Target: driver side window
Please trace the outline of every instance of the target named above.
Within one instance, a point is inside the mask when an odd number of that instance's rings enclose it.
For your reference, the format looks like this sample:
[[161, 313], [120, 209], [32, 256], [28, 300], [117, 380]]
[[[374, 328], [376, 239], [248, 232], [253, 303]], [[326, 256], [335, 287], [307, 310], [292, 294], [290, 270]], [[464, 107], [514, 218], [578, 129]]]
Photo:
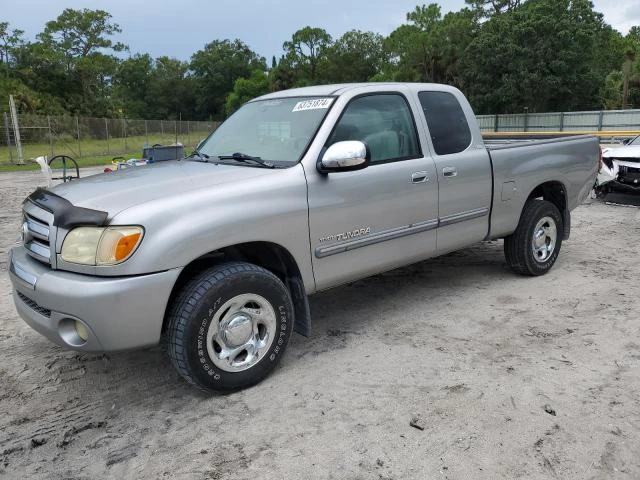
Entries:
[[375, 94], [356, 98], [349, 103], [342, 115], [328, 141], [327, 146], [340, 141], [353, 140], [359, 140], [366, 144], [371, 154], [371, 160], [372, 164], [416, 158], [421, 156], [412, 114], [404, 97], [398, 94]]

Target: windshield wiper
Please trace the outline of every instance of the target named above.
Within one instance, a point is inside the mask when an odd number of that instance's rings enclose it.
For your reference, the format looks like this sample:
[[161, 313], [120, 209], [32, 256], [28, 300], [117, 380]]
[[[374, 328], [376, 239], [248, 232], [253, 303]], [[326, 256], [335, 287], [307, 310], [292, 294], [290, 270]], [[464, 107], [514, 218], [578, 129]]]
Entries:
[[240, 162], [253, 162], [256, 164], [266, 168], [275, 168], [275, 165], [267, 161], [263, 160], [259, 157], [236, 152], [231, 155], [224, 155], [218, 156], [218, 160], [234, 160]]
[[199, 159], [196, 161], [202, 161], [200, 162], [208, 163], [210, 156], [204, 153], [203, 153], [196, 149], [194, 149], [192, 153], [187, 157], [185, 158], [195, 158]]

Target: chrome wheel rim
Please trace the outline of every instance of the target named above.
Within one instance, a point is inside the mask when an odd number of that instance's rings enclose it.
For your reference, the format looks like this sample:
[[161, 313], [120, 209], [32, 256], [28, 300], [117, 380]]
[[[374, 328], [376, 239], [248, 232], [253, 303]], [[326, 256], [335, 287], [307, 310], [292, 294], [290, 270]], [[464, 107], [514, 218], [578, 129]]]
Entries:
[[209, 326], [207, 334], [207, 351], [211, 360], [219, 369], [229, 372], [237, 372], [249, 369], [263, 358], [272, 344], [275, 336], [276, 324], [276, 316], [273, 306], [263, 297], [256, 294], [243, 294], [234, 297], [223, 304], [216, 312]]
[[557, 238], [557, 227], [555, 221], [550, 217], [544, 217], [538, 221], [533, 231], [532, 246], [533, 255], [536, 261], [540, 263], [546, 262], [552, 255], [555, 249]]

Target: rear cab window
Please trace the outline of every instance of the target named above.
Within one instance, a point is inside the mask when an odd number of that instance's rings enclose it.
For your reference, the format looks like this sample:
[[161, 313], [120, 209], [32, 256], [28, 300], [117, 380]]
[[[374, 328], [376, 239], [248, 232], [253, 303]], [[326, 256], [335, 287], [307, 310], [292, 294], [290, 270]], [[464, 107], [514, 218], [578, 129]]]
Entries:
[[418, 94], [419, 100], [426, 119], [434, 150], [437, 155], [446, 155], [463, 152], [471, 145], [472, 135], [464, 112], [457, 98], [449, 92], [429, 91], [423, 91]]

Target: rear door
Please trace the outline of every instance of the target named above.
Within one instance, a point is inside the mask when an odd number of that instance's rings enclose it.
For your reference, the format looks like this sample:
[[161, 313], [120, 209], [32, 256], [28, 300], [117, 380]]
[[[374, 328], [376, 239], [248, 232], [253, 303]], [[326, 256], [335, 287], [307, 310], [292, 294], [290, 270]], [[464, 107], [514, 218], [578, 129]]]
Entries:
[[317, 288], [323, 289], [428, 257], [435, 253], [436, 241], [438, 190], [434, 163], [431, 158], [423, 156], [420, 140], [425, 138], [417, 129], [413, 112], [404, 92], [395, 90], [357, 95], [347, 103], [325, 143], [326, 148], [337, 141], [359, 140], [368, 145], [373, 163], [361, 171], [321, 174], [315, 169], [307, 169], [311, 253]]
[[473, 113], [466, 100], [462, 103], [455, 93], [447, 91], [419, 91], [418, 96], [422, 109], [438, 177], [439, 195], [439, 226], [437, 234], [437, 250], [439, 254], [458, 249], [484, 239], [488, 233], [488, 225], [492, 193], [492, 172], [490, 158], [477, 128], [471, 129], [467, 120], [467, 115], [474, 119]]

